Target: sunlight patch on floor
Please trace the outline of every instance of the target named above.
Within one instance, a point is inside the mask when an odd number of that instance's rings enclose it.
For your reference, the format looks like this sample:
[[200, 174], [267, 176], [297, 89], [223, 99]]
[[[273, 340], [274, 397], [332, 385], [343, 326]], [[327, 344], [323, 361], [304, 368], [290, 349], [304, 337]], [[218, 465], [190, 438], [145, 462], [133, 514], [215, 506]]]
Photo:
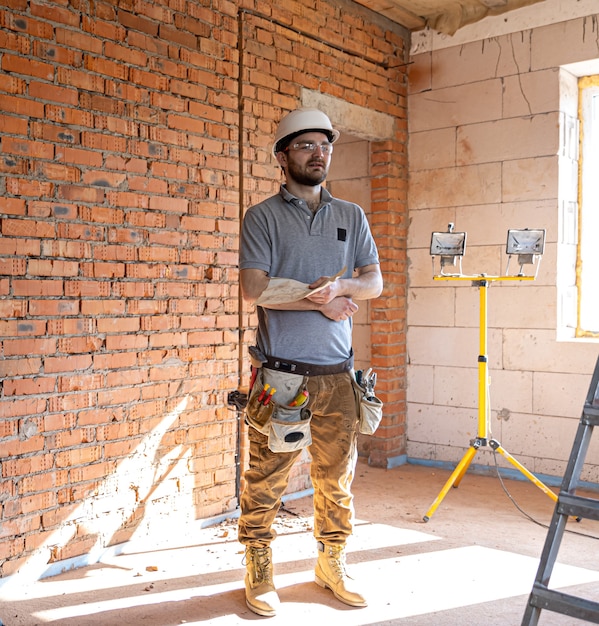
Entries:
[[[344, 610], [343, 619], [345, 626], [354, 626], [375, 621], [389, 620], [447, 610], [529, 593], [538, 564], [538, 559], [477, 546], [472, 546], [409, 556], [376, 560], [353, 564], [350, 570], [361, 583], [369, 599], [369, 607], [361, 610]], [[202, 599], [215, 598], [234, 593], [241, 596], [242, 582], [237, 580], [226, 584], [210, 585], [120, 598], [42, 611], [34, 615], [43, 622], [59, 622], [70, 618], [126, 611], [130, 607], [187, 602], [192, 602], [200, 606]], [[313, 573], [312, 568], [275, 577], [282, 603], [278, 618], [297, 619], [304, 614], [314, 623], [325, 623], [329, 619], [339, 618], [340, 605], [333, 603], [329, 606], [328, 599], [321, 590], [313, 586]], [[554, 587], [565, 587], [599, 580], [599, 572], [557, 564], [552, 577]], [[231, 620], [240, 618], [233, 615], [214, 615], [209, 618], [212, 624], [232, 624]], [[328, 604], [322, 603], [322, 597], [326, 597]]]
[[[55, 595], [82, 593], [88, 591], [147, 584], [154, 582], [238, 570], [241, 581], [245, 567], [243, 563], [243, 546], [237, 542], [235, 532], [221, 528], [209, 528], [200, 530], [197, 544], [147, 552], [133, 552], [104, 558], [99, 564], [46, 579], [13, 590], [12, 600], [51, 597]], [[438, 537], [416, 531], [358, 521], [347, 552], [380, 549], [430, 541], [438, 541]], [[313, 561], [316, 557], [316, 545], [312, 534], [302, 530], [294, 533], [292, 523], [288, 523], [273, 544], [273, 560], [275, 565], [307, 559]], [[305, 517], [292, 521], [300, 529], [305, 522]]]
[[[275, 580], [282, 602], [276, 621], [308, 619], [313, 623], [325, 623], [338, 618], [341, 609], [345, 626], [353, 626], [453, 609], [530, 593], [538, 565], [538, 559], [479, 546], [470, 546], [401, 556], [400, 546], [413, 543], [434, 541], [440, 539], [421, 532], [362, 522], [357, 525], [348, 554], [351, 574], [359, 581], [369, 600], [369, 607], [357, 610], [337, 603], [329, 593], [313, 584], [313, 568], [315, 557], [314, 538], [306, 532], [281, 534], [274, 543]], [[243, 609], [243, 570], [241, 546], [231, 539], [217, 545], [211, 544], [153, 553], [115, 557], [119, 569], [105, 568], [97, 574], [74, 580], [36, 583], [45, 588], [44, 595], [57, 592], [66, 595], [80, 591], [85, 580], [87, 588], [104, 589], [111, 587], [130, 588], [126, 596], [41, 611], [34, 614], [40, 621], [48, 623], [87, 616], [126, 614], [127, 608], [143, 606], [185, 607], [198, 617], [215, 625], [240, 623], [241, 616], [219, 612], [223, 597], [228, 597]], [[552, 576], [552, 588], [599, 581], [599, 572], [557, 563]], [[198, 585], [196, 580], [183, 580], [182, 576], [207, 576], [217, 571], [232, 573], [234, 580], [219, 584]], [[151, 580], [159, 581], [170, 580], [171, 588], [181, 577], [181, 588], [145, 593], [142, 585]], [[359, 552], [389, 550], [389, 556], [356, 562]], [[141, 581], [136, 571], [151, 561], [159, 570], [144, 574]], [[292, 567], [295, 562], [299, 569], [286, 573], [276, 573]]]
[[[368, 581], [378, 581], [370, 589], [371, 603], [387, 607], [377, 615], [377, 619], [388, 619], [429, 613], [498, 600], [504, 598], [529, 594], [538, 568], [538, 559], [513, 553], [477, 546], [464, 547], [396, 558], [391, 562], [365, 562], [358, 566], [359, 577], [368, 585]], [[599, 581], [599, 572], [557, 563], [554, 568], [551, 580], [551, 587], [560, 588], [578, 584]]]

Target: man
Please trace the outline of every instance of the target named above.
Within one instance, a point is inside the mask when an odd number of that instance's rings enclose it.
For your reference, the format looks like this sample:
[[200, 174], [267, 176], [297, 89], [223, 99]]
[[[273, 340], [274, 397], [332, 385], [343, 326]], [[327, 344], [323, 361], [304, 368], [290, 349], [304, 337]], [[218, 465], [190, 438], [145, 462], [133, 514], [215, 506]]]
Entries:
[[[282, 304], [258, 306], [258, 348], [265, 355], [264, 374], [278, 370], [294, 373], [306, 380], [311, 414], [310, 433], [311, 477], [314, 490], [314, 534], [319, 548], [314, 580], [322, 587], [329, 588], [340, 601], [351, 606], [366, 606], [366, 600], [353, 586], [345, 568], [345, 544], [353, 529], [353, 499], [351, 488], [357, 457], [357, 431], [358, 415], [353, 387], [352, 317], [359, 308], [355, 301], [377, 298], [383, 289], [377, 250], [363, 211], [358, 205], [334, 198], [322, 185], [328, 174], [334, 143], [339, 136], [326, 115], [317, 109], [297, 109], [283, 118], [276, 133], [273, 152], [286, 177], [279, 193], [246, 211], [241, 234], [240, 277], [243, 298], [254, 304], [273, 278], [290, 278], [317, 288], [345, 267], [344, 274], [323, 289], [298, 301]], [[289, 471], [302, 449], [289, 452], [272, 452], [268, 436], [253, 426], [249, 421], [250, 456], [241, 503], [239, 539], [246, 549], [246, 603], [258, 615], [273, 616], [280, 602], [273, 581], [271, 542], [275, 536], [272, 527], [288, 482]]]

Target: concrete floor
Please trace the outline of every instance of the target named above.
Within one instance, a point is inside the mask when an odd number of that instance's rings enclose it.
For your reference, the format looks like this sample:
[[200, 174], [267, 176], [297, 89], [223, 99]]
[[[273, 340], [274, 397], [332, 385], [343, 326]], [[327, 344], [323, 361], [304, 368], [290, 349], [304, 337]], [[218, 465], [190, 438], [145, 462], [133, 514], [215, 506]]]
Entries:
[[[339, 603], [331, 594], [313, 583], [314, 552], [310, 496], [287, 502], [276, 523], [279, 535], [274, 543], [275, 579], [283, 606], [275, 618], [261, 618], [248, 610], [244, 601], [242, 551], [236, 540], [236, 520], [199, 530], [192, 539], [182, 537], [159, 546], [130, 545], [124, 554], [106, 559], [101, 563], [30, 584], [13, 587], [0, 604], [0, 616], [5, 626], [28, 626], [46, 624], [73, 626], [160, 626], [207, 623], [219, 626], [264, 621], [273, 625], [342, 623], [346, 626], [400, 624], [404, 626], [515, 626], [520, 625], [554, 507], [553, 501], [527, 480], [503, 480], [495, 476], [481, 476], [470, 469], [456, 490], [452, 488], [426, 524], [423, 517], [447, 480], [449, 472], [411, 464], [389, 470], [370, 467], [360, 461], [355, 484], [357, 527], [348, 548], [349, 572], [360, 581], [370, 606], [356, 610]], [[599, 600], [599, 522], [569, 522], [550, 585], [589, 599]], [[572, 626], [583, 622], [543, 610], [539, 624]]]

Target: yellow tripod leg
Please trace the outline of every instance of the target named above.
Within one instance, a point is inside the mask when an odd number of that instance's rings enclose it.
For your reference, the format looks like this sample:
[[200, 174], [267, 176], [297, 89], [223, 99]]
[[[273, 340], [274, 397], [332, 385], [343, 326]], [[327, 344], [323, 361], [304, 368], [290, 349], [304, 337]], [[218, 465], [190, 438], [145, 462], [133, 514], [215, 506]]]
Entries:
[[553, 492], [543, 483], [512, 456], [496, 441], [492, 440], [489, 445], [498, 452], [520, 471], [525, 476], [555, 502], [558, 500], [558, 496]]
[[[463, 477], [467, 471], [469, 466], [472, 459], [471, 459], [466, 463], [461, 463], [462, 466], [460, 470], [456, 475], [455, 480], [453, 481], [453, 485], [456, 489], [458, 487]], [[468, 453], [471, 448], [470, 447], [466, 454], [468, 457]], [[474, 447], [476, 452], [477, 447]], [[475, 457], [473, 453], [472, 458]]]
[[460, 462], [456, 467], [452, 473], [437, 497], [423, 518], [424, 522], [428, 522], [430, 518], [434, 513], [451, 487], [456, 481], [459, 478], [463, 476], [475, 455], [478, 448], [472, 445], [467, 451]]

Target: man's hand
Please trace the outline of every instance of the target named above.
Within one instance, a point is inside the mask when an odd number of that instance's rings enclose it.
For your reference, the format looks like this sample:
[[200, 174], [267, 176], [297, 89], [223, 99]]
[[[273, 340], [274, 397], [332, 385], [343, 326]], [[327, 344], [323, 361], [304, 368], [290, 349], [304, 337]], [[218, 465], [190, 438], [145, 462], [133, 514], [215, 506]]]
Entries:
[[337, 297], [328, 303], [321, 305], [320, 312], [328, 318], [334, 321], [343, 321], [350, 318], [358, 311], [359, 307], [348, 297], [340, 296], [342, 297]]
[[[307, 299], [317, 304], [327, 304], [337, 297], [341, 295], [339, 279], [336, 279], [329, 285], [317, 293], [306, 296]], [[330, 277], [324, 276], [315, 281], [309, 285], [309, 289], [316, 289], [331, 279]]]

